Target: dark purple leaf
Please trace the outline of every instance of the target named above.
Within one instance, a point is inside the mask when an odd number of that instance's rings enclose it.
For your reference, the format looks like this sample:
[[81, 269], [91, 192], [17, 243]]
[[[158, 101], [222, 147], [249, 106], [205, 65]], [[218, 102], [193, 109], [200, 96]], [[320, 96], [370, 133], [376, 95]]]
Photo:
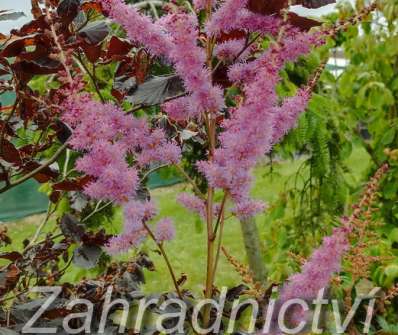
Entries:
[[112, 36], [112, 37], [109, 43], [107, 55], [107, 58], [111, 58], [114, 56], [123, 56], [127, 54], [131, 49], [133, 46], [129, 41], [115, 36]]
[[109, 32], [109, 29], [107, 25], [104, 21], [97, 21], [90, 24], [89, 24], [79, 32], [79, 36], [84, 39], [85, 42], [89, 44], [96, 45], [102, 42], [107, 36]]
[[153, 77], [139, 86], [133, 94], [129, 96], [127, 96], [127, 100], [134, 104], [155, 105], [163, 102], [167, 98], [183, 93], [184, 91], [183, 83], [179, 77], [175, 75], [171, 75], [169, 76], [165, 76]]
[[73, 241], [77, 242], [81, 242], [82, 238], [85, 234], [84, 226], [72, 215], [68, 214], [66, 214], [62, 217], [60, 225], [61, 230], [65, 237], [70, 237]]
[[99, 260], [102, 253], [102, 249], [100, 247], [93, 245], [84, 245], [80, 246], [74, 250], [73, 259], [73, 263], [77, 266], [87, 269], [91, 269], [97, 265]]
[[0, 258], [2, 259], [6, 259], [10, 261], [14, 262], [21, 259], [22, 257], [22, 256], [19, 252], [15, 251], [11, 251], [13, 252], [0, 253]]
[[6, 161], [13, 164], [17, 165], [21, 165], [22, 161], [20, 153], [11, 142], [3, 138], [2, 143], [2, 152], [0, 152], [0, 158], [2, 158]]
[[57, 9], [57, 13], [58, 15], [61, 19], [63, 23], [68, 24], [72, 22], [73, 20], [77, 15], [79, 11], [80, 4], [80, 0], [63, 0], [59, 5]]

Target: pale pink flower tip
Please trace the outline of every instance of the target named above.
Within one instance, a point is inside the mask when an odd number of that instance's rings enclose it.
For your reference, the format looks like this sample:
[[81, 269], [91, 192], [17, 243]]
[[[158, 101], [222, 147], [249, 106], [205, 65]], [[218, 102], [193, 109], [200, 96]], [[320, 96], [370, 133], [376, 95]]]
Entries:
[[155, 234], [156, 240], [159, 242], [169, 241], [174, 239], [176, 234], [175, 228], [173, 222], [170, 218], [164, 218], [158, 222], [156, 227]]
[[126, 233], [114, 237], [110, 239], [106, 247], [107, 253], [111, 255], [115, 255], [129, 251], [130, 248], [136, 247], [143, 242], [147, 235], [146, 231], [142, 230]]
[[205, 218], [206, 216], [206, 209], [205, 202], [201, 199], [198, 197], [192, 194], [186, 193], [182, 193], [177, 196], [177, 201], [182, 204], [185, 208], [199, 215], [200, 217]]

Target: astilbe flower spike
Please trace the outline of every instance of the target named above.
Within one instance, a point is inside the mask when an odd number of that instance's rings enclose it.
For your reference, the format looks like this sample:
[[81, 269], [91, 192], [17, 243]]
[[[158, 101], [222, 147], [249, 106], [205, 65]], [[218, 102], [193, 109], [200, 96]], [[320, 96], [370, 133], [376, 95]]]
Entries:
[[[260, 157], [271, 150], [274, 144], [282, 138], [288, 131], [294, 127], [299, 115], [306, 107], [310, 97], [310, 89], [301, 89], [294, 97], [288, 98], [279, 106], [276, 90], [276, 86], [280, 79], [279, 72], [285, 63], [293, 60], [301, 55], [310, 52], [312, 43], [315, 39], [311, 37], [299, 39], [296, 44], [289, 34], [279, 45], [273, 47], [257, 60], [255, 65], [248, 63], [244, 75], [240, 74], [239, 79], [244, 83], [243, 88], [245, 95], [245, 100], [241, 105], [230, 110], [231, 117], [223, 122], [222, 126], [224, 130], [219, 137], [221, 146], [215, 150], [213, 161], [199, 161], [198, 168], [206, 177], [211, 186], [227, 190], [236, 204], [233, 210], [237, 216], [244, 218], [252, 216], [265, 209], [261, 202], [251, 200], [249, 196], [251, 181], [251, 170], [255, 165]], [[303, 45], [299, 44], [304, 41], [308, 42]]]
[[189, 95], [186, 107], [189, 108], [190, 115], [197, 116], [206, 111], [217, 112], [224, 106], [223, 90], [212, 83], [210, 70], [206, 66], [206, 55], [205, 50], [197, 45], [198, 31], [198, 24], [196, 16], [182, 13], [178, 14], [172, 14], [167, 16], [162, 19], [162, 24], [169, 33], [173, 45], [168, 55], [169, 59], [174, 63], [175, 69], [179, 76], [183, 79], [186, 91]]
[[265, 16], [254, 13], [245, 8], [249, 0], [226, 0], [212, 16], [210, 20], [206, 24], [205, 30], [210, 35], [218, 36], [222, 33], [227, 33], [233, 30], [237, 29], [245, 31], [249, 33], [252, 32], [258, 32], [264, 34], [268, 34], [275, 35], [279, 29], [281, 24], [281, 20], [275, 16]]
[[148, 233], [143, 223], [148, 221], [154, 217], [157, 213], [156, 207], [151, 201], [143, 201], [131, 200], [124, 205], [124, 224], [122, 233], [109, 241], [107, 248], [108, 253], [115, 254], [127, 251], [133, 247], [136, 247], [144, 240]]
[[108, 11], [111, 18], [123, 26], [131, 40], [139, 42], [148, 48], [149, 52], [155, 56], [163, 56], [174, 64], [177, 74], [182, 78], [190, 100], [188, 104], [192, 116], [196, 116], [205, 111], [219, 111], [224, 105], [222, 89], [212, 85], [210, 71], [205, 67], [206, 55], [204, 49], [197, 46], [198, 32], [198, 23], [195, 16], [182, 13], [171, 14], [166, 16], [155, 22], [146, 16], [139, 13], [134, 7], [124, 4], [122, 0], [99, 0], [104, 8]]
[[169, 218], [162, 218], [157, 224], [155, 232], [155, 236], [157, 241], [161, 243], [162, 242], [169, 241], [174, 239], [176, 234], [175, 229], [175, 228], [171, 219]]
[[[316, 298], [320, 290], [328, 287], [334, 275], [340, 271], [343, 258], [351, 248], [352, 257], [363, 257], [360, 252], [350, 245], [350, 240], [354, 234], [361, 237], [365, 228], [362, 225], [360, 218], [368, 213], [370, 207], [376, 199], [380, 181], [388, 169], [388, 165], [386, 164], [379, 168], [369, 182], [358, 204], [353, 206], [353, 212], [349, 218], [343, 217], [341, 220], [342, 226], [334, 229], [332, 234], [324, 238], [321, 245], [313, 252], [311, 256], [303, 265], [300, 272], [289, 277], [285, 285], [282, 287], [274, 315], [278, 315], [278, 309], [286, 302], [291, 299], [299, 298], [307, 301], [311, 301]], [[286, 320], [295, 326], [306, 319], [307, 315], [302, 310], [300, 306], [292, 306]], [[279, 330], [277, 324], [277, 317], [273, 317], [272, 334], [282, 334]], [[351, 295], [347, 298], [351, 299]]]
[[[292, 299], [299, 298], [308, 301], [314, 300], [317, 296], [320, 290], [328, 287], [333, 275], [339, 272], [341, 267], [341, 263], [343, 256], [349, 249], [349, 243], [348, 236], [350, 229], [347, 227], [341, 227], [334, 230], [332, 235], [324, 238], [320, 247], [314, 251], [308, 261], [304, 263], [300, 272], [289, 277], [286, 284], [282, 288], [276, 310], [284, 303]], [[292, 306], [289, 311], [287, 318], [290, 323], [297, 324], [306, 317], [302, 310], [301, 306]]]
[[167, 54], [171, 47], [171, 43], [166, 34], [160, 25], [154, 23], [148, 16], [142, 15], [132, 6], [125, 4], [123, 0], [99, 0], [104, 9], [108, 12], [109, 16], [124, 27], [130, 39], [143, 45], [149, 50], [152, 55], [159, 56], [163, 56]]

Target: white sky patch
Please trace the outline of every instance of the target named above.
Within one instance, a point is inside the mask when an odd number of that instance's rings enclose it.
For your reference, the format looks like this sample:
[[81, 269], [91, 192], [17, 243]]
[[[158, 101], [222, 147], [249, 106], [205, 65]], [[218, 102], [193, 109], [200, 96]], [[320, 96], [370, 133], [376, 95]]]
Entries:
[[12, 29], [18, 28], [32, 20], [32, 16], [30, 11], [31, 9], [31, 0], [0, 0], [0, 10], [5, 10], [20, 11], [24, 12], [26, 16], [22, 17], [17, 20], [0, 21], [0, 32], [7, 35], [10, 31]]
[[305, 8], [302, 6], [293, 6], [291, 7], [291, 11], [301, 16], [315, 17], [319, 17], [332, 13], [335, 9], [335, 4], [331, 4], [317, 9], [309, 9]]

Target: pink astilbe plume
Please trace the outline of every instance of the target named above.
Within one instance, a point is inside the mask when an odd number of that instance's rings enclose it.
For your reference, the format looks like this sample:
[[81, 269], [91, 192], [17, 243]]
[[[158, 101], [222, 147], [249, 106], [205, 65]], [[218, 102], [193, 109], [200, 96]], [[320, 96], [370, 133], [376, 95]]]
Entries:
[[167, 54], [171, 46], [171, 44], [167, 36], [160, 26], [155, 23], [147, 16], [141, 14], [131, 5], [125, 4], [123, 0], [98, 0], [113, 20], [123, 26], [126, 31], [129, 38], [133, 41], [138, 42], [146, 47], [153, 56], [163, 56]]
[[63, 115], [63, 120], [72, 126], [73, 132], [69, 142], [72, 147], [77, 150], [85, 150], [86, 154], [76, 162], [77, 169], [96, 178], [85, 190], [88, 195], [99, 200], [107, 199], [119, 202], [127, 201], [130, 197], [135, 195], [135, 191], [138, 185], [138, 172], [135, 167], [129, 167], [126, 160], [127, 153], [135, 154], [140, 167], [153, 163], [173, 164], [178, 163], [181, 154], [180, 149], [175, 143], [167, 140], [163, 131], [159, 129], [152, 131], [144, 119], [138, 119], [125, 113], [122, 109], [109, 103], [104, 104], [96, 101], [85, 94], [75, 94], [69, 96], [65, 101], [64, 105], [65, 111]]
[[175, 99], [165, 103], [162, 106], [162, 111], [166, 113], [172, 120], [177, 121], [184, 121], [194, 116], [190, 113], [191, 109], [189, 107], [189, 101], [190, 101], [189, 97], [181, 97], [176, 99]]
[[192, 194], [186, 193], [180, 193], [177, 198], [177, 201], [181, 204], [187, 209], [197, 214], [204, 219], [206, 218], [206, 206], [204, 201], [198, 197]]
[[308, 54], [312, 49], [314, 47], [321, 45], [324, 41], [319, 33], [304, 32], [300, 32], [293, 29], [277, 44], [274, 44], [255, 60], [251, 62], [244, 62], [233, 64], [229, 69], [229, 79], [233, 82], [245, 82], [253, 80], [259, 67], [272, 67], [274, 71], [279, 71], [288, 62], [293, 62], [299, 57]]
[[236, 29], [250, 33], [251, 32], [256, 32], [273, 35], [277, 33], [278, 29], [280, 28], [281, 20], [275, 16], [266, 16], [254, 13], [245, 8], [249, 0], [226, 0], [218, 9], [207, 23], [205, 28], [207, 33], [211, 35], [217, 36], [223, 33], [227, 33]]
[[157, 213], [156, 207], [154, 203], [150, 201], [145, 201], [131, 200], [126, 204], [124, 206], [124, 232], [132, 232], [140, 230], [143, 228], [142, 222], [151, 220]]
[[240, 54], [239, 58], [237, 59], [242, 60], [246, 59], [250, 52], [250, 49], [247, 49], [243, 52], [245, 45], [245, 39], [233, 39], [217, 44], [214, 50], [214, 53], [216, 57], [220, 60], [227, 61], [231, 61], [233, 60]]
[[[98, 200], [110, 200], [120, 204], [125, 204], [125, 219], [123, 233], [110, 241], [108, 249], [110, 253], [122, 252], [140, 243], [146, 235], [142, 222], [150, 219], [155, 215], [156, 210], [152, 203], [134, 201], [140, 181], [138, 175], [139, 169], [154, 163], [174, 164], [179, 162], [181, 153], [179, 148], [175, 143], [168, 140], [163, 130], [159, 129], [152, 130], [145, 119], [139, 119], [127, 114], [120, 108], [110, 103], [96, 102], [89, 94], [81, 94], [75, 90], [68, 95], [63, 104], [65, 111], [62, 117], [72, 128], [73, 132], [68, 142], [74, 149], [84, 151], [84, 155], [76, 161], [76, 169], [88, 175], [93, 177], [93, 181], [84, 187], [84, 191], [89, 197]], [[127, 155], [134, 155], [138, 164], [130, 166], [127, 162]]]
[[162, 218], [157, 224], [155, 232], [155, 237], [157, 241], [161, 243], [162, 242], [169, 241], [174, 239], [176, 234], [175, 228], [173, 222], [170, 218]]
[[340, 271], [342, 257], [349, 247], [348, 235], [350, 230], [344, 226], [340, 228], [335, 228], [332, 235], [323, 238], [322, 243], [319, 248], [314, 251], [308, 261], [303, 265], [300, 273], [292, 275], [288, 280], [288, 282], [282, 289], [280, 295], [280, 300], [283, 302], [297, 297], [308, 300], [312, 299], [316, 297], [320, 289], [325, 288], [329, 285], [332, 275]]
[[[302, 267], [301, 272], [293, 275], [289, 277], [286, 284], [282, 287], [274, 315], [272, 327], [272, 334], [282, 334], [278, 328], [277, 316], [282, 305], [289, 300], [299, 298], [311, 302], [317, 297], [319, 291], [328, 287], [333, 276], [340, 271], [343, 256], [350, 246], [348, 238], [350, 230], [348, 227], [335, 228], [331, 236], [324, 237], [321, 246], [313, 252], [311, 256]], [[307, 316], [300, 306], [296, 305], [289, 308], [289, 313], [286, 317], [286, 321], [294, 327], [307, 318]]]
[[309, 52], [318, 39], [317, 34], [296, 32], [297, 40], [292, 37], [293, 33], [289, 34], [277, 45], [271, 47], [255, 61], [232, 66], [229, 73], [230, 79], [242, 82], [245, 99], [239, 107], [230, 109], [231, 117], [222, 123], [223, 131], [219, 137], [221, 146], [215, 150], [213, 161], [198, 162], [198, 168], [206, 177], [211, 186], [227, 190], [236, 204], [233, 212], [241, 218], [246, 218], [262, 211], [264, 207], [257, 201], [250, 200], [249, 194], [252, 178], [251, 172], [258, 160], [271, 150], [274, 144], [278, 141], [290, 130], [294, 127], [299, 116], [305, 109], [308, 103], [310, 95], [308, 90], [299, 90], [296, 96], [286, 99], [283, 104], [279, 105], [276, 86], [280, 79], [279, 73], [285, 63]]
[[238, 216], [245, 217], [254, 215], [263, 209], [258, 203], [250, 201], [249, 194], [252, 177], [251, 170], [255, 165], [258, 159], [271, 149], [273, 117], [274, 117], [272, 109], [277, 102], [275, 87], [279, 77], [277, 71], [270, 71], [266, 68], [260, 68], [255, 80], [245, 88], [246, 96], [246, 101], [239, 107], [231, 110], [231, 118], [223, 122], [224, 131], [220, 135], [221, 148], [216, 149], [213, 162], [202, 162], [198, 164], [199, 169], [206, 177], [211, 186], [228, 190], [237, 205], [235, 212]]
[[141, 230], [129, 233], [123, 233], [110, 239], [106, 248], [107, 253], [111, 255], [117, 255], [128, 251], [132, 248], [137, 247], [144, 241], [147, 236], [147, 233], [145, 229], [141, 229]]
[[178, 75], [183, 79], [185, 88], [189, 96], [189, 105], [191, 115], [199, 115], [205, 111], [217, 112], [224, 106], [223, 90], [212, 83], [210, 70], [205, 66], [206, 58], [205, 50], [197, 45], [198, 33], [198, 24], [197, 19], [194, 15], [182, 14], [170, 14], [162, 20], [162, 24], [170, 35], [173, 46], [169, 54], [169, 58], [174, 64], [175, 69]]
[[146, 237], [148, 233], [143, 224], [153, 218], [157, 213], [156, 207], [151, 201], [143, 201], [131, 200], [124, 205], [124, 223], [123, 230], [121, 234], [113, 238], [108, 242], [107, 249], [108, 253], [113, 254], [117, 254], [128, 251], [131, 247], [137, 247]]
[[[182, 193], [177, 196], [177, 201], [183, 206], [187, 209], [199, 215], [202, 219], [206, 220], [207, 216], [207, 210], [205, 201], [201, 199], [195, 195], [187, 193]], [[216, 219], [218, 217], [221, 209], [221, 204], [219, 203], [214, 203], [213, 208], [213, 215]]]
[[281, 106], [276, 107], [274, 111], [275, 117], [273, 127], [273, 134], [272, 143], [278, 143], [289, 131], [295, 127], [299, 116], [303, 110], [307, 107], [310, 97], [310, 92], [306, 89], [299, 89], [295, 96], [286, 98]]
[[91, 146], [91, 150], [85, 155], [77, 160], [76, 167], [78, 170], [95, 177], [95, 181], [91, 182], [84, 190], [86, 194], [95, 199], [100, 200], [107, 199], [121, 203], [134, 196], [138, 185], [138, 174], [136, 169], [128, 166], [124, 157], [125, 152], [120, 144], [113, 144], [107, 141], [102, 140], [95, 143]]

